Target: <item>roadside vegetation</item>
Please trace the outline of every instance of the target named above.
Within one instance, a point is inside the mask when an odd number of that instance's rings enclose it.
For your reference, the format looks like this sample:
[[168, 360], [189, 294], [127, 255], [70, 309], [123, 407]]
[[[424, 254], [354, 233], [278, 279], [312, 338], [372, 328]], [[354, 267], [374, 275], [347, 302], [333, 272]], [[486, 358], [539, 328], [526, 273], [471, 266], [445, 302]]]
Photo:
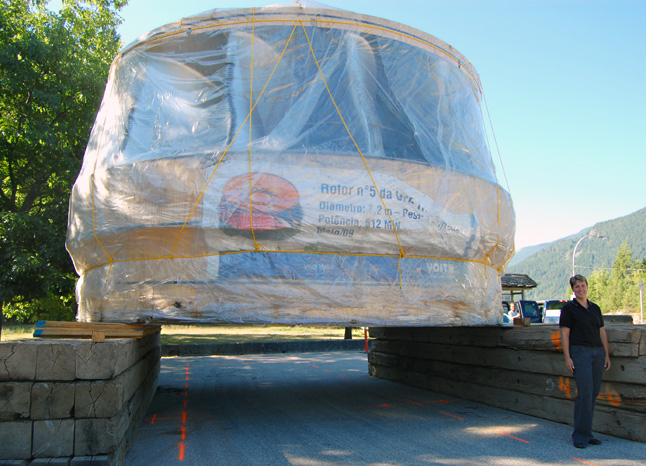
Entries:
[[71, 188], [80, 169], [89, 135], [103, 94], [111, 62], [118, 52], [121, 44], [117, 29], [121, 21], [118, 12], [125, 4], [126, 0], [65, 0], [57, 13], [48, 9], [49, 0], [0, 0], [0, 312], [6, 317], [19, 322], [34, 322], [40, 319], [57, 320], [72, 320], [76, 307], [74, 292], [77, 275], [64, 245], [66, 236], [68, 204]]

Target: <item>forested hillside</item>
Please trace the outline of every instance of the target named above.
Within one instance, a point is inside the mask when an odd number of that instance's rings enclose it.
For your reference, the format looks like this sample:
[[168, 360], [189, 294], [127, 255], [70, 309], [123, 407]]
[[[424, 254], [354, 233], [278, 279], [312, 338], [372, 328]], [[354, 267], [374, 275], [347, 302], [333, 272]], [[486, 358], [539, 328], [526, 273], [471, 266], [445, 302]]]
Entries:
[[[505, 272], [526, 274], [538, 283], [538, 287], [525, 295], [529, 299], [568, 299], [570, 294], [568, 280], [572, 273], [572, 255], [576, 244], [585, 235], [592, 234], [580, 242], [576, 252], [576, 272], [588, 276], [595, 270], [611, 268], [623, 243], [627, 243], [633, 258], [642, 261], [646, 258], [646, 207], [627, 216], [599, 223], [575, 235], [554, 242], [528, 257], [508, 267]], [[600, 238], [593, 235], [605, 236], [605, 238]]]

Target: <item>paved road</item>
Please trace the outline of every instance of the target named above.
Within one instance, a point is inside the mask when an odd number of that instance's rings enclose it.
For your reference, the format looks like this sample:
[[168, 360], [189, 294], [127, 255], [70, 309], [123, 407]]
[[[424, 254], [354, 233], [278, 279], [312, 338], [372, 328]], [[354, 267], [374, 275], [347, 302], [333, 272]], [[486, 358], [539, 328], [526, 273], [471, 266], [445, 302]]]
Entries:
[[291, 465], [298, 466], [399, 466], [422, 465], [455, 466], [494, 465], [503, 466], [552, 465], [642, 466], [646, 463], [646, 444], [600, 435], [603, 445], [577, 451], [570, 442], [571, 427], [371, 377], [369, 377], [366, 353], [345, 351], [330, 353], [303, 353], [272, 355], [217, 356], [163, 358], [158, 390], [126, 460], [126, 466], [196, 465], [255, 466]]

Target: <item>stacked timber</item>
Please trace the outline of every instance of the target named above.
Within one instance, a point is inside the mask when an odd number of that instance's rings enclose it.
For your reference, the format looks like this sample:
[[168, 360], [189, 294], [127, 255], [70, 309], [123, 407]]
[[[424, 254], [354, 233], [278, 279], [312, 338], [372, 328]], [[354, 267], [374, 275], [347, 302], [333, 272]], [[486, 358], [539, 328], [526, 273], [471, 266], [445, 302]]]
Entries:
[[156, 389], [160, 363], [160, 327], [135, 324], [120, 324], [53, 322], [39, 322], [33, 340], [0, 342], [0, 464], [88, 464], [104, 466], [122, 465]]
[[[571, 425], [577, 384], [566, 369], [560, 345], [560, 333], [557, 325], [533, 325], [529, 327], [492, 327], [370, 328], [370, 336], [374, 338], [369, 355], [370, 373], [374, 376], [514, 411]], [[601, 392], [597, 401], [593, 429], [598, 432], [646, 443], [646, 326], [612, 325], [606, 326], [610, 344], [612, 368], [604, 374]]]

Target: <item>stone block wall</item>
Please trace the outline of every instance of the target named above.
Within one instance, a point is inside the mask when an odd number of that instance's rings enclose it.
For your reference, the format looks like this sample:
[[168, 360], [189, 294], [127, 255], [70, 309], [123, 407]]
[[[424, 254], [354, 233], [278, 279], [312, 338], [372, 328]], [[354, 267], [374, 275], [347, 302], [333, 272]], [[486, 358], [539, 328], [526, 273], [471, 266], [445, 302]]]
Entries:
[[100, 343], [77, 339], [37, 339], [25, 341], [0, 343], [0, 463], [23, 464], [69, 464], [118, 465], [122, 464], [155, 391], [160, 367], [161, 350], [158, 331], [138, 339], [130, 338], [108, 339]]
[[[527, 327], [444, 327], [422, 328], [370, 328], [370, 334], [373, 339], [369, 355], [370, 373], [375, 376], [506, 409], [571, 425], [576, 394], [576, 383], [570, 373], [566, 370], [560, 344], [559, 326], [538, 324]], [[601, 391], [597, 402], [593, 427], [595, 431], [646, 443], [646, 326], [610, 324], [606, 326], [610, 345], [612, 368], [604, 374]]]

